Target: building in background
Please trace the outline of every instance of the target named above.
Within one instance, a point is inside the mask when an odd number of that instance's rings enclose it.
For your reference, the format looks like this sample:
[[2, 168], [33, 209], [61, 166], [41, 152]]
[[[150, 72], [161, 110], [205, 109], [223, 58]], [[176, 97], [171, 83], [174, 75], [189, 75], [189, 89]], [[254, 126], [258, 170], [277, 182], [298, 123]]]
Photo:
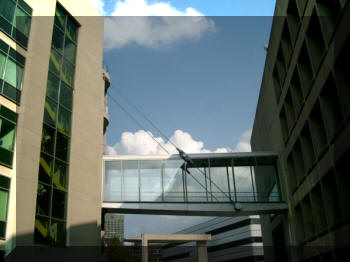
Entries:
[[124, 216], [110, 213], [106, 213], [108, 214], [105, 214], [105, 219], [104, 224], [105, 222], [104, 229], [105, 233], [104, 234], [104, 238], [109, 239], [119, 239], [120, 242], [122, 242], [124, 238]]
[[42, 1], [28, 0], [6, 0], [0, 2], [0, 244], [3, 255], [7, 256], [16, 246], [96, 246], [100, 245], [101, 197], [101, 161], [104, 150], [104, 137], [108, 120], [106, 105], [106, 91], [109, 85], [109, 75], [102, 68], [103, 42], [103, 20], [87, 1], [51, 0]]
[[[183, 230], [176, 233], [187, 234], [211, 234], [211, 241], [208, 242], [208, 260], [212, 262], [219, 261], [264, 261], [264, 257], [262, 243], [262, 239], [259, 216], [252, 216], [248, 217], [230, 217], [232, 218], [221, 217], [215, 218], [210, 220]], [[174, 243], [176, 244], [167, 244], [162, 247], [163, 261], [197, 261], [197, 249], [196, 245]]]
[[[265, 215], [261, 217], [266, 261], [342, 261], [350, 256], [349, 250], [350, 216], [350, 178], [348, 168], [350, 157], [350, 103], [350, 40], [349, 36], [350, 2], [345, 0], [335, 0], [331, 1], [317, 0], [300, 1], [296, 0], [278, 0], [276, 6], [263, 78], [251, 140], [252, 151], [281, 151], [282, 181], [285, 185], [289, 214], [273, 216]], [[272, 191], [274, 186], [273, 182], [266, 180], [256, 183], [260, 187]]]

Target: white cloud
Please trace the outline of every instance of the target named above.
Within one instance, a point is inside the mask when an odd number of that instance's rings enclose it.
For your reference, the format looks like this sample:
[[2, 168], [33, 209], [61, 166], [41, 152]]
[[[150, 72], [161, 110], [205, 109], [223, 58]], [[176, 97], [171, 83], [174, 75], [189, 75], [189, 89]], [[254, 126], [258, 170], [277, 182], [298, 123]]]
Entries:
[[95, 9], [101, 16], [105, 15], [104, 8], [104, 4], [103, 0], [88, 0], [88, 1]]
[[106, 17], [105, 22], [105, 48], [108, 50], [117, 48], [121, 48], [128, 44], [133, 43], [149, 48], [156, 49], [163, 49], [168, 47], [177, 42], [185, 40], [197, 40], [201, 38], [204, 33], [215, 31], [215, 22], [203, 16], [203, 14], [190, 6], [183, 11], [177, 9], [169, 3], [163, 2], [150, 3], [148, 0], [125, 0], [116, 2], [115, 8], [110, 17]]
[[[120, 141], [113, 146], [107, 146], [106, 150], [108, 155], [125, 154], [145, 155], [164, 154], [168, 154], [161, 148], [164, 147], [169, 153], [176, 154], [176, 150], [170, 142], [166, 142], [160, 137], [155, 137], [150, 131], [148, 135], [144, 130], [140, 130], [134, 133], [128, 132], [122, 133]], [[244, 132], [237, 143], [236, 147], [232, 150], [228, 147], [217, 148], [213, 151], [204, 148], [204, 142], [195, 140], [190, 134], [181, 130], [176, 130], [170, 138], [172, 142], [187, 153], [208, 153], [212, 152], [216, 153], [239, 152], [247, 152], [251, 151], [250, 146], [250, 142], [251, 130]], [[154, 137], [162, 146], [162, 147], [153, 140], [150, 135]]]

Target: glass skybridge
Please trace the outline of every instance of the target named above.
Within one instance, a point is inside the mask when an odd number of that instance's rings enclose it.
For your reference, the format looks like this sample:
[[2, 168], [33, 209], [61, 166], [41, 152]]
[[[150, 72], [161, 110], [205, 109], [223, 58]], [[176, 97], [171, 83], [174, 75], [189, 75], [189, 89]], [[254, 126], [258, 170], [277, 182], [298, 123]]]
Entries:
[[189, 161], [183, 160], [180, 155], [162, 156], [104, 156], [103, 174], [103, 199], [102, 208], [107, 209], [116, 209], [121, 213], [184, 214], [190, 214], [206, 215], [225, 211], [251, 214], [276, 212], [286, 209], [280, 178], [278, 159], [278, 154], [274, 153], [213, 153], [209, 154], [189, 154]]

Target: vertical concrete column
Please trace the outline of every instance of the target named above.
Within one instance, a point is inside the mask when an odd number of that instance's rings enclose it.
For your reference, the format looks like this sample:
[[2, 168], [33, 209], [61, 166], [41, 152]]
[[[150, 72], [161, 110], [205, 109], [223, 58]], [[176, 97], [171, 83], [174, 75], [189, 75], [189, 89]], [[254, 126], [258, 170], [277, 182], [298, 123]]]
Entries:
[[148, 240], [146, 236], [144, 235], [146, 234], [142, 234], [142, 248], [141, 246], [142, 250], [142, 262], [148, 262]]
[[208, 262], [207, 245], [207, 241], [197, 241], [197, 250], [198, 258], [198, 262]]

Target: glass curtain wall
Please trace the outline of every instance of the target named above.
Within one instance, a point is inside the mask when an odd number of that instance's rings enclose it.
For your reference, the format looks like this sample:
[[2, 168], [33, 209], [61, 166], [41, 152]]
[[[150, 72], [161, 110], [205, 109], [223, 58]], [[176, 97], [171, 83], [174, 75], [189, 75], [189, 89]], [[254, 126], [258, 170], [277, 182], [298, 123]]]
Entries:
[[15, 141], [17, 114], [14, 112], [5, 107], [0, 105], [0, 164], [11, 168], [13, 164], [14, 147]]
[[44, 113], [42, 137], [38, 179], [37, 201], [34, 239], [36, 243], [58, 246], [64, 246], [66, 237], [66, 221], [69, 166], [71, 125], [72, 107], [74, 85], [75, 63], [78, 27], [71, 16], [58, 4], [56, 8], [52, 40], [52, 45], [49, 66]]
[[10, 183], [10, 179], [4, 176], [0, 175], [0, 239], [5, 239], [6, 237], [6, 224], [7, 220], [8, 204], [9, 195]]

